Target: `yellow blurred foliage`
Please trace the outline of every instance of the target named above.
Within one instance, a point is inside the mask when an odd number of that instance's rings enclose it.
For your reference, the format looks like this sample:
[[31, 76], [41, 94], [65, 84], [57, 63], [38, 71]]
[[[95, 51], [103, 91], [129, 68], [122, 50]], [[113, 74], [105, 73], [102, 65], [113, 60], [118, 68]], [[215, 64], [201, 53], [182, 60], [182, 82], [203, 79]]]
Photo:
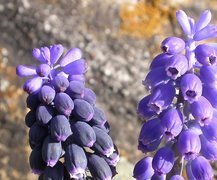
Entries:
[[154, 35], [154, 34], [162, 32], [164, 23], [169, 21], [170, 18], [174, 19], [173, 17], [175, 13], [174, 12], [174, 7], [164, 6], [162, 0], [152, 0], [150, 1], [139, 1], [136, 3], [126, 3], [122, 4], [120, 8], [119, 15], [121, 19], [120, 32], [120, 34], [125, 35], [127, 35], [135, 37], [148, 37], [148, 38]]

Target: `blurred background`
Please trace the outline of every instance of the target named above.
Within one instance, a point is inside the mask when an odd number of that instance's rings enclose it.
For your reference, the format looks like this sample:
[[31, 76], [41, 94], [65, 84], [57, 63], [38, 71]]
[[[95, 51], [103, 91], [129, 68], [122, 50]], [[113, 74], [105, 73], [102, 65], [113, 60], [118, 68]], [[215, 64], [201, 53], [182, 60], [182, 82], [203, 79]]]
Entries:
[[181, 36], [181, 32], [175, 18], [175, 13], [177, 9], [184, 9], [191, 17], [198, 17], [201, 11], [210, 8], [213, 15], [212, 23], [217, 23], [217, 0], [203, 0], [199, 1], [189, 0], [148, 0], [144, 1], [130, 0], [11, 0], [0, 0], [0, 180], [33, 180], [38, 178], [31, 173], [28, 163], [28, 159], [30, 151], [28, 144], [28, 129], [25, 125], [24, 121], [25, 115], [28, 110], [25, 103], [26, 94], [22, 91], [22, 84], [24, 81], [16, 76], [15, 71], [15, 67], [19, 64], [38, 64], [31, 55], [31, 50], [35, 47], [57, 43], [61, 43], [65, 47], [65, 51], [73, 47], [81, 48], [88, 63], [89, 69], [86, 75], [87, 79], [87, 86], [94, 90], [98, 98], [97, 103], [105, 112], [108, 120], [111, 126], [111, 135], [120, 150], [121, 156], [121, 162], [118, 167], [119, 175], [114, 179], [125, 180], [131, 179], [133, 165], [144, 155], [137, 150], [137, 139], [142, 122], [137, 118], [136, 111], [137, 102], [147, 93], [141, 83], [147, 73], [148, 67], [151, 61], [156, 54], [160, 53], [160, 44], [163, 39], [168, 36]]

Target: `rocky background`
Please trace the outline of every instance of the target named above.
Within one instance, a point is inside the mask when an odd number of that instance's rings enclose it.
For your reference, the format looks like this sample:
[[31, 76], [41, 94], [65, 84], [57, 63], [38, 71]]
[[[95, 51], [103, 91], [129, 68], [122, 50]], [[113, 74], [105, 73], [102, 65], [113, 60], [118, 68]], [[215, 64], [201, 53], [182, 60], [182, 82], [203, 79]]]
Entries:
[[197, 17], [202, 10], [211, 9], [214, 17], [213, 22], [217, 23], [217, 4], [216, 0], [205, 0], [201, 1], [185, 0], [171, 0], [173, 1], [155, 0], [140, 1], [132, 0], [17, 0], [0, 0], [0, 180], [33, 180], [37, 178], [30, 171], [28, 163], [28, 158], [30, 151], [28, 144], [28, 130], [24, 123], [24, 118], [27, 111], [25, 103], [26, 94], [24, 94], [21, 88], [23, 81], [15, 76], [15, 67], [19, 64], [28, 64], [37, 63], [31, 56], [31, 51], [34, 47], [38, 47], [55, 43], [61, 43], [67, 50], [73, 47], [77, 47], [81, 48], [89, 65], [89, 69], [87, 75], [87, 85], [96, 92], [98, 99], [98, 103], [104, 110], [111, 127], [111, 134], [121, 153], [121, 162], [118, 168], [119, 174], [115, 179], [122, 180], [132, 179], [132, 174], [133, 164], [143, 156], [137, 149], [137, 138], [142, 122], [136, 117], [136, 110], [137, 102], [147, 93], [141, 83], [147, 72], [148, 66], [153, 57], [160, 52], [159, 46], [161, 42], [166, 36], [181, 35], [175, 19], [175, 10], [182, 9], [192, 16]]

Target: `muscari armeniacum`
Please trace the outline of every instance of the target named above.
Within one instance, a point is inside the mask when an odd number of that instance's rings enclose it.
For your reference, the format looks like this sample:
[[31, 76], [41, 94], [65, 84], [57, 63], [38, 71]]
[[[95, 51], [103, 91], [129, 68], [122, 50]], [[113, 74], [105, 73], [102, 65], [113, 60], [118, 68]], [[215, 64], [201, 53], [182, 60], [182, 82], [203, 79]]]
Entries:
[[66, 54], [62, 56], [64, 49], [62, 45], [58, 44], [47, 47], [35, 48], [32, 54], [40, 63], [38, 66], [27, 66], [21, 65], [17, 66], [16, 71], [17, 75], [21, 77], [28, 78], [22, 88], [29, 94], [26, 101], [27, 106], [30, 110], [27, 114], [25, 120], [26, 125], [30, 128], [29, 133], [29, 141], [32, 152], [29, 159], [32, 172], [40, 175], [38, 179], [54, 179], [58, 180], [79, 179], [79, 180], [89, 178], [107, 180], [111, 179], [116, 173], [115, 168], [119, 158], [119, 154], [117, 148], [109, 135], [109, 125], [102, 110], [96, 106], [96, 94], [90, 89], [85, 87], [85, 73], [87, 69], [87, 65], [84, 59], [82, 59], [82, 53], [80, 49], [76, 48], [69, 50]]
[[183, 170], [186, 171], [187, 178], [191, 180], [211, 180], [214, 176], [211, 163], [217, 160], [217, 118], [216, 114], [217, 102], [217, 43], [209, 43], [209, 39], [217, 37], [217, 25], [210, 24], [211, 18], [211, 13], [208, 9], [202, 13], [197, 21], [187, 15], [184, 11], [180, 10], [175, 13], [179, 24], [184, 33], [184, 37], [169, 37], [162, 41], [161, 46], [162, 52], [154, 58], [150, 66], [150, 70], [147, 76], [143, 82], [143, 84], [150, 93], [140, 101], [137, 109], [138, 115], [145, 120], [139, 136], [139, 150], [145, 153], [149, 152], [156, 151], [152, 161], [149, 156], [146, 156], [135, 165], [133, 175], [137, 180], [154, 179], [183, 179]]

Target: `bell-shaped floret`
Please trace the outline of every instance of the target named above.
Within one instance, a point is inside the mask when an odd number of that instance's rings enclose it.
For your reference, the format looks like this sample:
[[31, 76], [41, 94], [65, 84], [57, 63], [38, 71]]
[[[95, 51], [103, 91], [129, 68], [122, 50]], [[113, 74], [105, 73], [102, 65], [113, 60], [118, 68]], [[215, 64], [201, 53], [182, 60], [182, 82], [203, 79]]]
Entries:
[[161, 44], [161, 48], [163, 52], [169, 54], [173, 54], [171, 55], [177, 54], [184, 50], [185, 46], [185, 43], [183, 39], [176, 37], [169, 37], [165, 39], [164, 39], [162, 43]]
[[75, 144], [71, 144], [66, 147], [65, 158], [64, 156], [65, 161], [65, 165], [68, 171], [71, 175], [72, 178], [76, 178], [77, 179], [81, 178], [82, 179], [85, 175], [85, 170], [87, 167], [87, 158], [83, 149], [83, 148]]
[[40, 77], [37, 76], [33, 77], [33, 78], [26, 81], [23, 86], [23, 90], [27, 92], [29, 94], [31, 94], [37, 92], [41, 87], [43, 83], [43, 79]]
[[152, 167], [152, 162], [153, 158], [148, 156], [146, 157], [145, 157], [138, 162], [136, 164], [133, 171], [133, 176], [136, 180], [149, 179], [153, 176], [154, 172], [153, 168]]
[[55, 108], [56, 108], [59, 113], [64, 115], [66, 116], [70, 116], [71, 113], [74, 107], [74, 104], [72, 100], [68, 94], [64, 93], [58, 93], [55, 98], [54, 101]]
[[59, 141], [65, 141], [72, 133], [70, 124], [68, 119], [63, 115], [58, 115], [53, 118], [52, 119], [50, 124], [50, 128], [51, 136], [54, 140]]
[[40, 146], [43, 142], [44, 138], [46, 137], [48, 133], [47, 128], [43, 127], [39, 125], [37, 124], [39, 123], [34, 123], [31, 127], [29, 131], [29, 140], [32, 145], [36, 146]]
[[65, 76], [60, 74], [60, 75], [55, 76], [54, 81], [53, 79], [53, 84], [55, 88], [58, 92], [63, 92], [67, 89], [69, 85], [69, 81], [68, 80]]
[[54, 100], [56, 92], [55, 91], [51, 86], [47, 85], [43, 85], [41, 89], [40, 88], [39, 97], [40, 101], [45, 104], [49, 104]]
[[42, 156], [43, 160], [47, 163], [47, 166], [54, 167], [58, 161], [61, 156], [62, 152], [62, 149], [61, 142], [58, 142], [53, 139], [49, 136], [47, 136], [44, 141], [43, 143], [42, 150]]
[[214, 86], [217, 84], [217, 67], [215, 66], [202, 66], [200, 69], [200, 76], [201, 80], [205, 85]]
[[36, 118], [35, 111], [31, 110], [26, 114], [25, 118], [25, 122], [26, 126], [30, 128], [36, 121]]
[[203, 134], [207, 139], [208, 140], [212, 142], [217, 142], [217, 121], [216, 117], [213, 117], [211, 121], [208, 125], [203, 125], [205, 126], [201, 127], [201, 129], [203, 133]]
[[104, 126], [105, 122], [106, 124], [106, 119], [105, 115], [102, 110], [101, 110], [98, 108], [94, 106], [93, 109], [94, 109], [94, 113], [93, 117], [90, 122], [91, 125], [94, 126]]
[[115, 150], [109, 157], [103, 156], [103, 157], [110, 167], [116, 167], [117, 164], [120, 159], [118, 150], [115, 144], [114, 146]]
[[54, 115], [54, 109], [50, 106], [41, 105], [39, 106], [38, 107], [36, 111], [36, 116], [37, 122], [41, 125], [47, 125], [50, 121]]
[[32, 110], [36, 110], [38, 106], [39, 104], [40, 106], [41, 101], [40, 103], [39, 97], [39, 93], [37, 92], [32, 94], [31, 94], [27, 97], [26, 101], [27, 107], [31, 109]]
[[79, 98], [83, 98], [84, 96], [84, 92], [85, 88], [84, 83], [83, 83], [79, 81], [71, 81], [69, 84], [69, 86], [66, 92], [68, 92], [66, 93], [70, 95], [69, 96], [73, 99]]
[[41, 77], [45, 77], [49, 75], [51, 70], [50, 66], [47, 64], [40, 64], [36, 69], [37, 75]]
[[79, 145], [88, 147], [92, 147], [96, 140], [96, 135], [92, 127], [85, 122], [79, 121], [78, 121], [74, 123], [73, 122], [72, 127], [73, 135], [75, 140]]
[[159, 67], [164, 68], [169, 59], [173, 56], [165, 53], [162, 53], [158, 55], [152, 60], [150, 67], [150, 70], [152, 70], [156, 68], [161, 68]]
[[84, 74], [87, 70], [87, 64], [85, 60], [83, 59], [80, 59], [76, 60], [70, 63], [65, 66], [64, 66], [63, 70], [66, 74], [75, 75], [80, 74]]
[[84, 95], [83, 99], [89, 103], [93, 106], [96, 104], [96, 94], [93, 92], [94, 91], [88, 88], [85, 88], [84, 91]]
[[43, 176], [43, 180], [64, 180], [64, 166], [62, 162], [58, 161], [54, 167], [47, 166], [44, 171]]
[[85, 75], [83, 74], [80, 74], [76, 75], [69, 75], [68, 78], [69, 82], [72, 81], [78, 81], [84, 83], [85, 83]]

